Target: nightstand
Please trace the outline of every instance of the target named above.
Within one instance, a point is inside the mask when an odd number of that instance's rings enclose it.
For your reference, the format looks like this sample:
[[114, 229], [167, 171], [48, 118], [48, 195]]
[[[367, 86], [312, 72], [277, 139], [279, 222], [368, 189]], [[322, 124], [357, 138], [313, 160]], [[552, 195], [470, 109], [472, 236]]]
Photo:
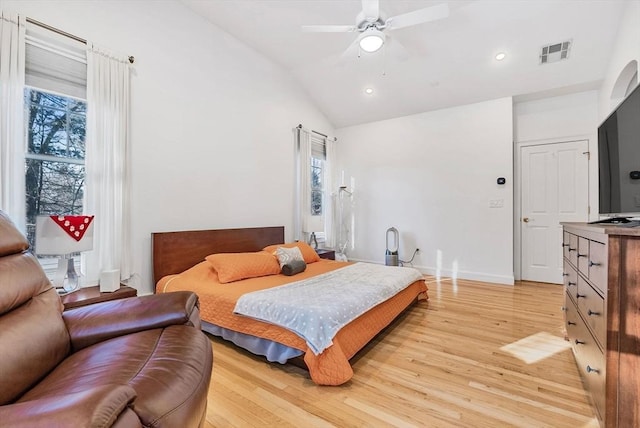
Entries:
[[335, 260], [335, 250], [329, 249], [321, 249], [317, 248], [319, 249], [315, 249], [316, 253], [318, 254], [320, 258], [332, 260]]
[[111, 292], [100, 292], [99, 286], [85, 287], [71, 293], [60, 296], [62, 302], [65, 310], [97, 303], [120, 299], [137, 296], [137, 289], [121, 284], [121, 286], [118, 290]]

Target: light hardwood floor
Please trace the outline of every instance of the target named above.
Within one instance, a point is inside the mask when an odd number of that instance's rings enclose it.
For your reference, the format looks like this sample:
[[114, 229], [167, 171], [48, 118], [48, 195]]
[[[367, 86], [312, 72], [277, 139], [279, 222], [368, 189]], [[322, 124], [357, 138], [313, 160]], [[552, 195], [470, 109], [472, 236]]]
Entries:
[[213, 336], [214, 366], [210, 390], [206, 427], [475, 427], [547, 427], [596, 428], [598, 424], [583, 388], [569, 345], [564, 339], [562, 320], [563, 289], [560, 285], [519, 282], [513, 287], [462, 280], [428, 279], [430, 301], [416, 303], [353, 359], [354, 376], [348, 383], [337, 387], [320, 387], [312, 383], [306, 371], [291, 365], [271, 364]]

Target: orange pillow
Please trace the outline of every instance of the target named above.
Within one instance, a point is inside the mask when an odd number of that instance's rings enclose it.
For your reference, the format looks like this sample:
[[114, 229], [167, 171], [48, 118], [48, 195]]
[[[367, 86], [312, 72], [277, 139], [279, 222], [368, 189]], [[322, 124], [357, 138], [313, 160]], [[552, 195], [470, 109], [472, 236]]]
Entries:
[[277, 258], [269, 252], [262, 251], [253, 253], [221, 253], [210, 255], [205, 258], [208, 262], [212, 264], [218, 275], [219, 283], [227, 283], [243, 279], [278, 274], [280, 273], [280, 267]]
[[303, 255], [304, 260], [307, 264], [319, 261], [320, 259], [319, 255], [316, 252], [311, 246], [304, 242], [300, 241], [286, 244], [279, 244], [267, 246], [262, 250], [272, 254], [274, 254], [278, 247], [283, 247], [287, 248], [298, 247]]

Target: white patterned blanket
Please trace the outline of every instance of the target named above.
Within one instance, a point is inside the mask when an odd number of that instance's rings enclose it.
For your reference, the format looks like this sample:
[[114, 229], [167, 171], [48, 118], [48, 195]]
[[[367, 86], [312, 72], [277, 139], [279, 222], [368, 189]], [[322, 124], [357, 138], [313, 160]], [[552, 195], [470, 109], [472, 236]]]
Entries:
[[422, 274], [414, 268], [385, 266], [366, 263], [356, 263], [346, 267], [308, 279], [269, 289], [244, 294], [236, 303], [234, 313], [274, 324], [290, 330], [305, 339], [310, 349], [317, 355], [332, 344], [332, 339], [341, 328], [375, 306], [385, 301], [421, 278]]

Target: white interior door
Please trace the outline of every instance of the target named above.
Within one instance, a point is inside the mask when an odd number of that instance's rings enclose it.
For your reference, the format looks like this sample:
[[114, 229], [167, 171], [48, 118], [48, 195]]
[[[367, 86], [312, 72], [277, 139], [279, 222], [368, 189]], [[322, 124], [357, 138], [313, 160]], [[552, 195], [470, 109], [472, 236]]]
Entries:
[[521, 276], [523, 280], [557, 283], [562, 283], [562, 253], [561, 249], [562, 233], [560, 222], [571, 221], [588, 221], [588, 140], [528, 146], [521, 147], [521, 254]]

